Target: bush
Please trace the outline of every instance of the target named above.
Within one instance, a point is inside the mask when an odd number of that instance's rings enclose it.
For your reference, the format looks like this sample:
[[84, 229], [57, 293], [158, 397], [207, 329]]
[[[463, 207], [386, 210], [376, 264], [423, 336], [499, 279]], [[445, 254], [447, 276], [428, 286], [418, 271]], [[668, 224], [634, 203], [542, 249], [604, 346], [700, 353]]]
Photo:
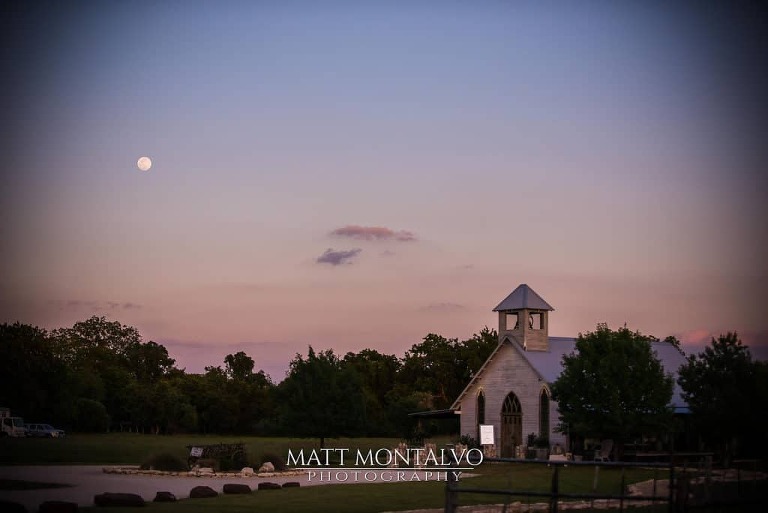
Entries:
[[106, 432], [110, 423], [110, 418], [104, 405], [100, 402], [86, 398], [78, 398], [75, 403], [73, 425], [77, 431], [86, 432]]
[[216, 472], [223, 470], [220, 465], [220, 461], [214, 458], [199, 458], [195, 464], [201, 468], [212, 468]]
[[245, 452], [240, 451], [230, 454], [224, 454], [220, 455], [218, 460], [219, 470], [226, 472], [229, 471], [239, 471], [244, 467], [248, 466], [247, 459]]
[[458, 443], [467, 446], [468, 449], [476, 448], [480, 448], [480, 445], [476, 439], [470, 435], [465, 434], [461, 436]]
[[161, 453], [152, 456], [142, 463], [140, 467], [143, 470], [177, 471], [183, 471], [187, 470], [187, 465], [183, 460], [172, 454], [168, 453]]
[[276, 471], [284, 471], [286, 468], [286, 464], [284, 459], [278, 454], [269, 452], [262, 453], [261, 461], [259, 466], [267, 462], [271, 462], [273, 465]]

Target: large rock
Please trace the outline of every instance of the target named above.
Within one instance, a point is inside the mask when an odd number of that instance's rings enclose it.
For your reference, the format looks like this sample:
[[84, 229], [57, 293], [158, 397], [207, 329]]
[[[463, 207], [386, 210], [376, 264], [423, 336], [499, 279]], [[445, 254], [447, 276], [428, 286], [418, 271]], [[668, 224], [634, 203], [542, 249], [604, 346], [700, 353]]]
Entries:
[[228, 483], [223, 486], [223, 494], [250, 494], [252, 491], [250, 487], [246, 484], [232, 483]]
[[195, 486], [190, 492], [190, 499], [203, 498], [209, 498], [218, 496], [218, 492], [217, 492], [208, 486]]
[[22, 504], [9, 501], [0, 500], [0, 511], [10, 513], [27, 513], [28, 511], [26, 507]]
[[266, 462], [261, 465], [261, 466], [258, 471], [260, 473], [270, 473], [275, 471], [275, 469], [274, 465], [270, 462]]
[[245, 467], [241, 469], [240, 475], [243, 477], [250, 477], [254, 475], [254, 469], [251, 467]]
[[59, 501], [46, 501], [41, 503], [38, 509], [38, 513], [75, 513], [79, 511], [78, 504], [73, 502]]
[[145, 501], [140, 495], [128, 493], [117, 493], [107, 492], [94, 496], [94, 505], [101, 507], [141, 507], [145, 506]]
[[156, 502], [176, 502], [177, 499], [173, 493], [166, 491], [158, 491], [153, 501]]
[[258, 484], [258, 490], [275, 489], [279, 489], [281, 488], [280, 484], [271, 482], [263, 482]]

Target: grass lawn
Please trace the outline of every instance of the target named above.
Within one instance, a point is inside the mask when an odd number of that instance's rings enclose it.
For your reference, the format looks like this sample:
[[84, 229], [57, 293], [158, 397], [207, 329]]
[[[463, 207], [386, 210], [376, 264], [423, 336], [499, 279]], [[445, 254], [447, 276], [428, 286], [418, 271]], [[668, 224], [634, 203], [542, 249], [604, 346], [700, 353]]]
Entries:
[[[249, 462], [256, 467], [260, 464], [262, 455], [266, 453], [276, 454], [286, 459], [289, 448], [295, 452], [301, 449], [319, 449], [319, 439], [303, 438], [294, 438], [231, 436], [178, 435], [170, 436], [127, 433], [111, 433], [107, 434], [75, 434], [62, 438], [0, 438], [0, 465], [77, 464], [138, 465], [152, 455], [168, 452], [186, 461], [189, 451], [185, 446], [225, 443], [244, 443]], [[326, 440], [325, 446], [365, 450], [396, 446], [400, 440], [392, 438], [341, 438]], [[447, 440], [438, 441], [444, 444]]]

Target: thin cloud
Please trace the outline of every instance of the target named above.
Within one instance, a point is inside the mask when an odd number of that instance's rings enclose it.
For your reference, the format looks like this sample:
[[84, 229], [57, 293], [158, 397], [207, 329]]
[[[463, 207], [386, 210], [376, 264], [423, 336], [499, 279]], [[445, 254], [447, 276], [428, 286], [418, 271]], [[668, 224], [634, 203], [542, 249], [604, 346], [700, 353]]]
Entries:
[[364, 240], [368, 241], [377, 240], [392, 240], [402, 242], [416, 241], [417, 239], [414, 233], [405, 230], [395, 231], [389, 228], [372, 226], [373, 227], [367, 227], [355, 225], [348, 225], [331, 231], [331, 236], [343, 237], [358, 240]]
[[49, 304], [56, 307], [60, 311], [70, 311], [74, 312], [91, 311], [117, 311], [141, 309], [142, 305], [130, 302], [106, 301], [84, 300], [76, 300], [52, 300], [48, 301]]
[[355, 258], [358, 254], [362, 252], [362, 249], [357, 248], [344, 251], [345, 250], [336, 251], [329, 247], [321, 256], [316, 259], [316, 263], [325, 264], [336, 266], [344, 264], [352, 264], [351, 260]]
[[432, 303], [419, 309], [422, 311], [435, 312], [454, 312], [456, 311], [465, 310], [466, 306], [460, 304], [447, 302], [441, 302], [437, 303]]

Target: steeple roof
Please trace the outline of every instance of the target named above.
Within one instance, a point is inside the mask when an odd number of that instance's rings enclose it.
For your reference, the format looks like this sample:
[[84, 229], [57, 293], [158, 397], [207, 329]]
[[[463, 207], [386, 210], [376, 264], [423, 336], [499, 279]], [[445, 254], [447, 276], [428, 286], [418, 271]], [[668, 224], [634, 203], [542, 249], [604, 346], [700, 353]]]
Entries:
[[555, 309], [526, 284], [521, 284], [498, 305], [493, 310], [494, 312], [499, 311], [503, 311], [524, 309], [546, 310], [551, 311]]

